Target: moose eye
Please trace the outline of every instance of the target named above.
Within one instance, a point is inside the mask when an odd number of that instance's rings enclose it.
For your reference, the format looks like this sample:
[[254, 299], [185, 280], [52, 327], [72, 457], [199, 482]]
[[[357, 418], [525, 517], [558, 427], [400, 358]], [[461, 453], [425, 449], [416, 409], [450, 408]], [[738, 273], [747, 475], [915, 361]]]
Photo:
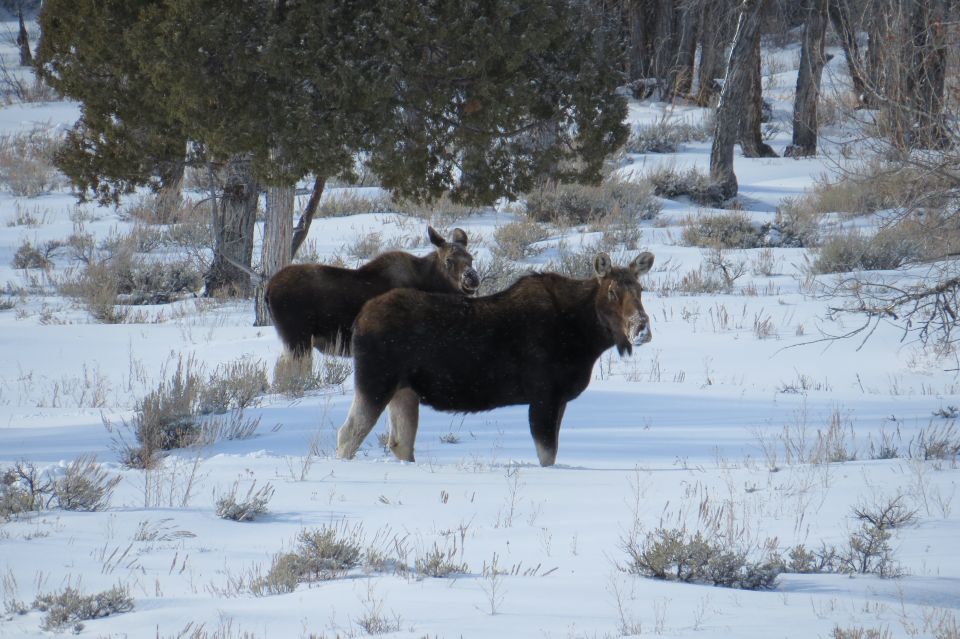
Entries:
[[608, 290], [608, 297], [611, 301], [615, 301], [614, 302], [618, 300], [618, 295], [614, 287], [612, 285]]
[[453, 260], [450, 258], [446, 258], [445, 263], [446, 268], [452, 270], [454, 265]]

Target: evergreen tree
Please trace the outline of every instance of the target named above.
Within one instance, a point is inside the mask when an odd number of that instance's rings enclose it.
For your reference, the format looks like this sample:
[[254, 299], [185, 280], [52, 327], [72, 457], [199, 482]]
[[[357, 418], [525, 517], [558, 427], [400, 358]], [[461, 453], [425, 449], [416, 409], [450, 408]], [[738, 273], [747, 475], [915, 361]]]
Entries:
[[[202, 163], [229, 164], [235, 177], [239, 167], [249, 167], [252, 179], [235, 180], [232, 193], [222, 193], [222, 201], [262, 186], [289, 186], [310, 173], [321, 188], [326, 178], [351, 173], [358, 153], [365, 153], [385, 185], [405, 196], [426, 200], [447, 191], [463, 201], [490, 202], [501, 196], [515, 197], [541, 178], [598, 180], [603, 158], [626, 140], [625, 100], [616, 94], [622, 57], [612, 33], [578, 0], [406, 1], [381, 2], [281, 0], [48, 0], [41, 15], [42, 36], [37, 63], [44, 77], [65, 95], [82, 102], [83, 115], [71, 133], [69, 150], [60, 162], [82, 192], [110, 201], [140, 185], [160, 183], [173, 161]], [[225, 262], [250, 260], [238, 252]]]

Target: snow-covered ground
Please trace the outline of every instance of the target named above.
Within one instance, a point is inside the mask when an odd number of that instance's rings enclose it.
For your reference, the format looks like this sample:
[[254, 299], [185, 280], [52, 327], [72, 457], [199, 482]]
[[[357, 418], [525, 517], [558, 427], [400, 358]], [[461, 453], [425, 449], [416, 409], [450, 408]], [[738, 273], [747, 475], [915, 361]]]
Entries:
[[[628, 358], [604, 354], [585, 393], [569, 405], [563, 423], [557, 467], [538, 467], [524, 406], [459, 416], [422, 409], [416, 463], [397, 463], [371, 437], [354, 461], [334, 458], [335, 432], [349, 409], [353, 384], [297, 399], [267, 394], [246, 415], [261, 419], [255, 437], [172, 454], [158, 471], [123, 468], [105, 424], [130, 420], [136, 400], [164, 379], [182, 356], [208, 368], [246, 358], [273, 367], [282, 347], [272, 328], [253, 328], [251, 302], [179, 301], [156, 323], [97, 324], [77, 302], [50, 294], [13, 295], [14, 307], [0, 312], [0, 470], [23, 459], [54, 475], [79, 456], [91, 453], [120, 482], [106, 511], [88, 513], [54, 509], [0, 524], [0, 598], [30, 605], [38, 595], [74, 586], [86, 594], [125, 585], [135, 601], [133, 612], [87, 621], [78, 634], [95, 637], [308, 637], [361, 636], [376, 617], [397, 637], [603, 637], [633, 634], [678, 637], [830, 637], [835, 627], [887, 630], [892, 637], [957, 636], [955, 616], [960, 605], [960, 504], [954, 501], [960, 476], [955, 460], [871, 459], [885, 435], [905, 449], [923, 431], [950, 426], [942, 414], [960, 405], [960, 383], [950, 366], [883, 324], [869, 340], [817, 341], [854, 326], [826, 320], [826, 302], [807, 295], [802, 249], [776, 249], [773, 275], [744, 275], [731, 294], [658, 296], [661, 285], [701, 266], [702, 250], [679, 245], [681, 218], [704, 212], [687, 202], [666, 202], [659, 220], [643, 224], [639, 248], [657, 255], [644, 298], [655, 339]], [[899, 496], [917, 520], [894, 530], [890, 545], [901, 576], [783, 573], [772, 590], [752, 591], [653, 580], [627, 573], [626, 540], [664, 527], [709, 532], [758, 559], [771, 549], [843, 547], [860, 524], [853, 509], [882, 505]], [[276, 553], [295, 549], [299, 532], [334, 525], [410, 564], [438, 549], [467, 566], [464, 573], [436, 579], [411, 571], [366, 572], [358, 568], [337, 579], [304, 584], [287, 594], [253, 596], [248, 582], [268, 570]], [[0, 284], [29, 289], [44, 273], [13, 269], [12, 258], [20, 244], [67, 238], [78, 223], [99, 238], [131, 228], [114, 209], [78, 204], [67, 189], [29, 199], [0, 192]], [[747, 159], [737, 156], [735, 166], [747, 214], [769, 221], [779, 200], [799, 195], [834, 164], [828, 159]], [[390, 214], [316, 219], [309, 236], [323, 259], [372, 230], [413, 243], [425, 234], [425, 221]], [[79, 112], [75, 104], [47, 103], [0, 107], [0, 134], [70, 125]], [[769, 55], [778, 71], [764, 82], [782, 129], [768, 140], [779, 153], [789, 141], [789, 115], [798, 54], [793, 49]], [[238, 481], [243, 493], [253, 482], [275, 488], [265, 516], [244, 524], [217, 518], [214, 502]], [[474, 254], [484, 257], [498, 225], [517, 219], [515, 212], [493, 210], [454, 221], [475, 239]], [[632, 156], [624, 175], [661, 164], [707, 166], [710, 142], [693, 142], [676, 154]], [[843, 446], [857, 459], [841, 463], [799, 463], [833, 422], [841, 427]], [[0, 611], [0, 637], [44, 636], [41, 611]], [[705, 116], [698, 108], [632, 104], [632, 122], [654, 122], [665, 115], [695, 121]], [[562, 231], [566, 245], [578, 248], [598, 239], [577, 229]], [[830, 62], [825, 84], [843, 81], [841, 54]], [[844, 132], [833, 129], [825, 146], [829, 154]], [[10, 66], [17, 52], [6, 41], [0, 50]], [[625, 264], [637, 251], [619, 251], [613, 259]], [[749, 264], [758, 250], [733, 252]], [[58, 259], [55, 273], [71, 267], [68, 259]], [[557, 255], [548, 247], [537, 264]]]

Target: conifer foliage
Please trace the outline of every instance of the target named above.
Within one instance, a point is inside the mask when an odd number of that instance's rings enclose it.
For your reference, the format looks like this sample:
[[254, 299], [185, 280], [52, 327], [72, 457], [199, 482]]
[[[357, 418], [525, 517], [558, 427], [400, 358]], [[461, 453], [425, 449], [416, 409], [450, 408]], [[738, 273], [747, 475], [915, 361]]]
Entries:
[[621, 56], [616, 40], [583, 3], [570, 0], [425, 1], [359, 2], [348, 0], [47, 0], [40, 16], [42, 31], [37, 63], [43, 77], [63, 94], [82, 103], [82, 112], [60, 164], [88, 196], [111, 200], [139, 185], [161, 182], [172, 161], [209, 162], [245, 155], [260, 184], [290, 184], [308, 174], [326, 177], [351, 172], [357, 153], [366, 152], [387, 186], [421, 200], [449, 190], [461, 199], [481, 201], [518, 194], [540, 176], [597, 180], [602, 158], [625, 141], [625, 101], [615, 93]]

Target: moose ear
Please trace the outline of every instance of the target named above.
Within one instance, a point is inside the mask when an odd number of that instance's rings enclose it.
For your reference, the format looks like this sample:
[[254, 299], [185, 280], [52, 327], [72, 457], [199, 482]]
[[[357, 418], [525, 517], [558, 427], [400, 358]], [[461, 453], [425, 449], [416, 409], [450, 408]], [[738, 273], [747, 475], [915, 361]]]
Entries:
[[607, 275], [611, 271], [612, 267], [610, 258], [608, 254], [604, 252], [600, 252], [595, 258], [594, 265], [595, 270], [598, 276], [603, 277]]
[[654, 262], [654, 255], [649, 252], [643, 252], [632, 261], [629, 267], [632, 275], [636, 278], [638, 278], [648, 272], [651, 268]]
[[452, 233], [452, 237], [451, 238], [452, 242], [459, 244], [466, 247], [468, 243], [467, 235], [465, 231], [459, 228], [455, 228]]
[[434, 245], [438, 247], [442, 247], [446, 242], [442, 237], [432, 226], [428, 226], [428, 235], [430, 242]]

